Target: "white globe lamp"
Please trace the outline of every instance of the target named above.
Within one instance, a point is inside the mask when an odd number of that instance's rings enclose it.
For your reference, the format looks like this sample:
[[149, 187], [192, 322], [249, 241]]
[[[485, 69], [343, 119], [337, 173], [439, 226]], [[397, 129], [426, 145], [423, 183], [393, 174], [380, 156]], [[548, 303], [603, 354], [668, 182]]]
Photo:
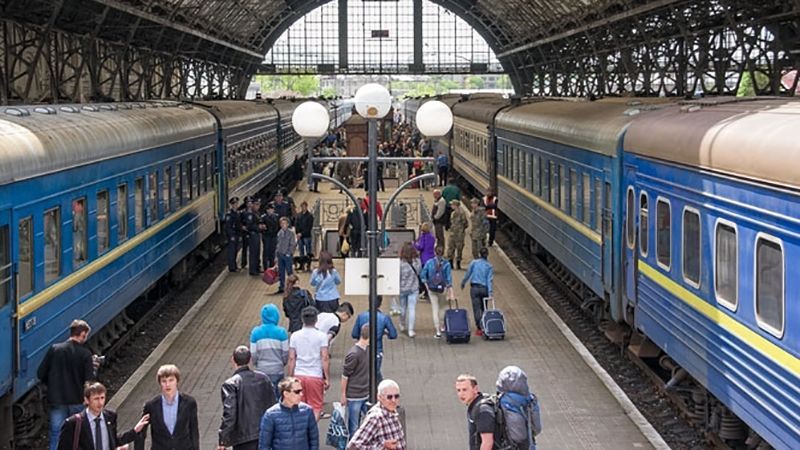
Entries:
[[354, 98], [356, 110], [363, 118], [372, 119], [383, 118], [388, 112], [391, 106], [391, 96], [387, 89], [380, 85], [373, 83], [369, 83], [358, 89]]
[[303, 138], [315, 138], [322, 137], [328, 130], [330, 119], [328, 111], [322, 104], [312, 101], [308, 101], [299, 105], [295, 110], [292, 117], [292, 125], [295, 131]]
[[422, 134], [428, 137], [437, 137], [446, 135], [450, 130], [453, 124], [453, 117], [452, 112], [448, 106], [440, 101], [433, 100], [426, 102], [419, 107], [416, 116], [416, 123], [417, 127]]

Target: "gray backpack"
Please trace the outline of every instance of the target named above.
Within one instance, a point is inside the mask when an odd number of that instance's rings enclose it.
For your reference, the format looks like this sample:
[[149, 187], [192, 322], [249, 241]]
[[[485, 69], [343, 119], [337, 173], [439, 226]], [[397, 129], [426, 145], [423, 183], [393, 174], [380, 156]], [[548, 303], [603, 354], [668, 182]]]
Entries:
[[540, 405], [536, 396], [531, 393], [527, 380], [527, 375], [517, 366], [508, 366], [502, 370], [498, 376], [496, 386], [498, 394], [497, 400], [498, 408], [502, 412], [505, 438], [512, 448], [521, 449], [531, 448], [535, 443], [535, 438], [542, 430]]

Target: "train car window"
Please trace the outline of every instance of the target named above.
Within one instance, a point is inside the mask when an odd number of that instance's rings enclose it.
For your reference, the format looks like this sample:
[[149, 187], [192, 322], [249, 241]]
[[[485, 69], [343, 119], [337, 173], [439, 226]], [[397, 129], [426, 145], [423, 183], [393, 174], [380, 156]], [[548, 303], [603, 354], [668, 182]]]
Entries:
[[557, 199], [557, 171], [555, 162], [551, 161], [549, 163], [549, 173], [550, 177], [549, 186], [549, 202], [555, 206]]
[[19, 247], [17, 285], [18, 294], [20, 298], [32, 292], [33, 288], [33, 238], [32, 217], [28, 217], [19, 221], [18, 232]]
[[195, 167], [196, 173], [194, 179], [193, 177], [195, 189], [195, 197], [200, 197], [201, 193], [202, 181], [201, 175], [204, 168], [201, 157], [196, 157], [196, 163]]
[[155, 223], [159, 220], [158, 211], [158, 189], [157, 172], [151, 172], [148, 177], [148, 192], [149, 226]]
[[518, 148], [513, 148], [513, 155], [514, 159], [513, 162], [514, 182], [519, 185], [520, 179], [520, 171], [521, 167], [520, 158], [520, 152]]
[[110, 248], [109, 237], [109, 219], [108, 215], [109, 207], [109, 193], [106, 189], [97, 193], [97, 213], [96, 217], [97, 223], [97, 237], [98, 255], [105, 253]]
[[179, 209], [183, 202], [182, 192], [183, 186], [183, 163], [177, 163], [174, 167], [175, 174], [174, 189], [174, 196], [175, 210]]
[[188, 161], [181, 164], [181, 174], [180, 172], [181, 180], [181, 205], [188, 205], [190, 187], [189, 182], [188, 175], [187, 175], [190, 170], [189, 166], [188, 168], [189, 163]]
[[210, 169], [209, 172], [209, 176], [210, 180], [209, 183], [211, 187], [212, 191], [216, 186], [215, 169], [216, 166], [213, 152], [209, 152], [211, 153], [208, 153], [209, 165]]
[[559, 205], [563, 211], [568, 212], [567, 198], [567, 194], [568, 190], [566, 174], [565, 168], [563, 165], [559, 165]]
[[188, 193], [187, 201], [191, 201], [193, 197], [196, 178], [194, 172], [195, 169], [193, 165], [193, 161], [190, 159], [186, 161], [187, 185], [186, 184], [187, 195]]
[[612, 221], [611, 207], [611, 203], [612, 199], [611, 194], [611, 184], [605, 181], [604, 186], [603, 198], [604, 210], [599, 211], [601, 215], [599, 219], [603, 221], [602, 230], [605, 238], [609, 240], [612, 232], [611, 219]]
[[682, 242], [682, 268], [684, 280], [689, 284], [698, 288], [700, 284], [701, 262], [701, 227], [699, 211], [690, 208], [686, 208], [683, 213]]
[[144, 229], [145, 223], [144, 217], [145, 215], [144, 186], [144, 182], [143, 178], [137, 178], [135, 181], [134, 204], [134, 211], [135, 233], [139, 233]]
[[172, 181], [171, 172], [172, 174], [171, 167], [167, 167], [163, 169], [162, 182], [162, 200], [164, 203], [164, 215], [165, 217], [169, 215], [170, 211], [174, 211], [174, 205], [172, 199], [172, 190], [171, 183]]
[[756, 242], [756, 265], [755, 269], [756, 287], [756, 316], [761, 327], [777, 337], [782, 337], [784, 317], [784, 267], [782, 243], [778, 239], [759, 233]]
[[78, 267], [85, 263], [88, 258], [87, 220], [86, 197], [78, 199], [72, 201], [72, 222], [73, 266]]
[[122, 184], [118, 186], [117, 193], [117, 232], [118, 242], [122, 242], [126, 240], [128, 236], [128, 209], [127, 184]]
[[44, 213], [44, 230], [45, 250], [44, 254], [45, 260], [45, 283], [47, 284], [57, 279], [61, 273], [61, 230], [60, 207], [52, 208]]
[[577, 200], [578, 196], [578, 180], [577, 173], [574, 169], [570, 169], [570, 213], [573, 218], [577, 218], [578, 214], [578, 204]]
[[527, 153], [527, 190], [533, 192], [534, 188], [534, 170], [533, 163], [534, 157], [532, 153]]
[[626, 206], [625, 225], [624, 223], [627, 245], [630, 249], [634, 248], [635, 229], [634, 222], [634, 192], [633, 187], [628, 187], [626, 197]]
[[730, 309], [735, 311], [738, 305], [738, 255], [737, 232], [734, 224], [718, 221], [716, 226], [715, 239], [715, 256], [714, 263], [715, 291], [718, 302]]
[[646, 192], [642, 191], [640, 195], [639, 213], [640, 219], [638, 230], [639, 234], [639, 246], [640, 254], [644, 257], [648, 256], [649, 233], [649, 219], [648, 196]]
[[657, 261], [665, 270], [669, 270], [671, 265], [671, 217], [670, 204], [666, 200], [659, 198], [657, 201], [656, 234], [656, 245]]
[[202, 178], [202, 190], [204, 193], [209, 191], [209, 162], [207, 153], [201, 156], [202, 160], [202, 164], [203, 169]]
[[594, 202], [595, 210], [594, 227], [597, 232], [601, 232], [602, 208], [602, 193], [601, 189], [602, 183], [600, 178], [594, 178]]
[[0, 308], [8, 304], [10, 299], [10, 288], [12, 275], [11, 271], [10, 252], [10, 246], [9, 227], [6, 225], [0, 227]]
[[582, 210], [583, 218], [582, 216], [583, 221], [587, 226], [591, 226], [591, 184], [590, 175], [586, 173], [582, 174], [583, 202], [583, 212]]
[[537, 154], [533, 159], [533, 177], [534, 191], [535, 195], [540, 196], [540, 198], [542, 194], [541, 189], [541, 180], [542, 178], [541, 173], [540, 158]]

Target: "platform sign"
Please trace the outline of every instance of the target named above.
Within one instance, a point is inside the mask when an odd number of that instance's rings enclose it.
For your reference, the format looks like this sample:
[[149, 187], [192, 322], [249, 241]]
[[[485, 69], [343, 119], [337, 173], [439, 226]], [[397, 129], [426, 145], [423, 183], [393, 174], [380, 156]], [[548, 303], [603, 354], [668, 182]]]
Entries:
[[[369, 258], [347, 258], [345, 261], [345, 295], [369, 295]], [[378, 270], [378, 295], [399, 295], [400, 269], [400, 258], [378, 258], [377, 264]]]

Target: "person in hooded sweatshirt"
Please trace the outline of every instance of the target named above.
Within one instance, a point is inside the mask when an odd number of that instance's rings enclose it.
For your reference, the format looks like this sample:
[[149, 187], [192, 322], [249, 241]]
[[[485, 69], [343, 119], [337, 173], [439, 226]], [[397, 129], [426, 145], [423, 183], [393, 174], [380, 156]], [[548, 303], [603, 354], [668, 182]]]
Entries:
[[286, 329], [278, 325], [280, 318], [280, 313], [277, 306], [273, 304], [267, 304], [262, 307], [261, 313], [262, 325], [253, 328], [250, 339], [250, 349], [252, 356], [252, 360], [257, 370], [267, 375], [275, 389], [275, 399], [280, 400], [278, 386], [283, 377], [288, 358], [289, 343]]

